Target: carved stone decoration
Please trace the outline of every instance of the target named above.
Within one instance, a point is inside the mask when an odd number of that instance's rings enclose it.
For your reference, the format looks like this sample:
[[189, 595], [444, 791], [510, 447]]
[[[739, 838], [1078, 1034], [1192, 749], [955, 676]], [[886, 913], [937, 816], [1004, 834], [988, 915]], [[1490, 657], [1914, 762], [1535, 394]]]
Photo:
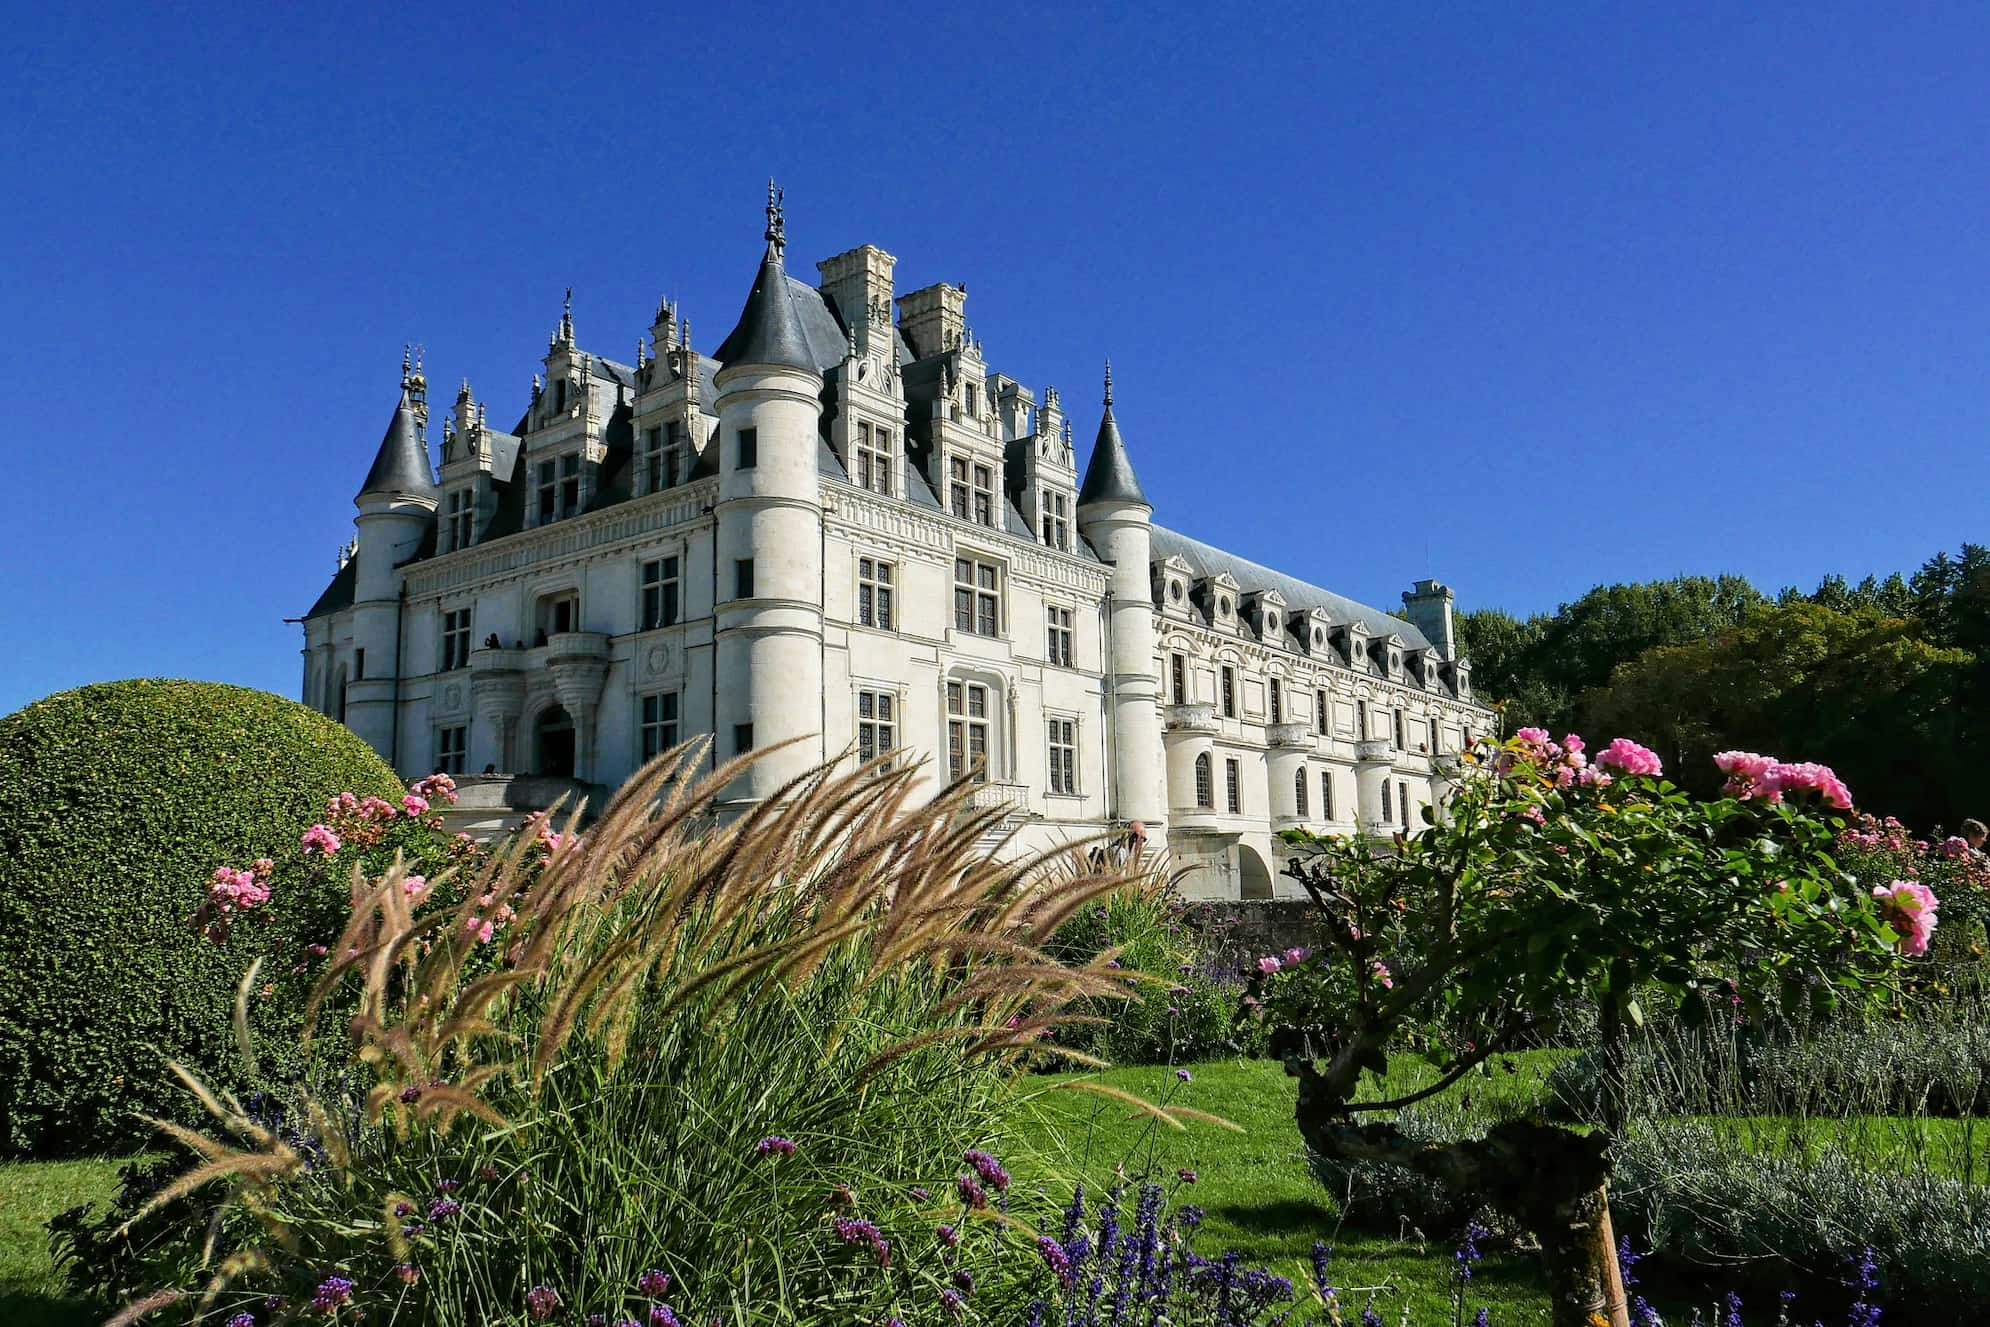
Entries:
[[649, 675], [656, 676], [666, 671], [670, 661], [670, 648], [666, 645], [659, 644], [651, 647], [646, 656], [646, 670]]

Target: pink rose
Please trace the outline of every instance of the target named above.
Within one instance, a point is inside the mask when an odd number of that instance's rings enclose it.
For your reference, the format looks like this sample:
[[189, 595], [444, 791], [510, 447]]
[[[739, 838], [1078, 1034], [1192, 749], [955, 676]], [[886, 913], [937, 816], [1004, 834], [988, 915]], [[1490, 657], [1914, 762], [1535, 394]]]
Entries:
[[1647, 748], [1627, 738], [1619, 737], [1612, 740], [1596, 758], [1596, 765], [1612, 767], [1625, 774], [1656, 777], [1662, 774], [1662, 765], [1657, 755]]

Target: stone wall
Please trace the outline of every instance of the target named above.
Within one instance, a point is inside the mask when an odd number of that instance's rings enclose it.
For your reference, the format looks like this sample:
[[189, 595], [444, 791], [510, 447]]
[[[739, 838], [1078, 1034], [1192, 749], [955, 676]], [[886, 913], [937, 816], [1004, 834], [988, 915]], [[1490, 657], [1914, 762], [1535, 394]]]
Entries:
[[1314, 947], [1317, 943], [1318, 912], [1309, 900], [1216, 901], [1193, 902], [1187, 906], [1183, 917], [1204, 943], [1211, 969], [1235, 971], [1253, 965], [1261, 955], [1280, 954], [1293, 947]]

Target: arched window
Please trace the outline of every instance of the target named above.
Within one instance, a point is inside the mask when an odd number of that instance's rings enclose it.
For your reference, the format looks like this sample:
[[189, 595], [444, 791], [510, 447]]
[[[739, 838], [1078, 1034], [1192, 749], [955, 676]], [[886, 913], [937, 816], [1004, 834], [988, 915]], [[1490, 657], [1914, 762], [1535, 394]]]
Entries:
[[1303, 766], [1295, 771], [1294, 779], [1295, 805], [1297, 818], [1304, 819], [1309, 817], [1306, 771]]
[[1196, 805], [1200, 808], [1209, 809], [1213, 808], [1213, 770], [1211, 754], [1205, 752], [1197, 756], [1195, 762], [1195, 781]]

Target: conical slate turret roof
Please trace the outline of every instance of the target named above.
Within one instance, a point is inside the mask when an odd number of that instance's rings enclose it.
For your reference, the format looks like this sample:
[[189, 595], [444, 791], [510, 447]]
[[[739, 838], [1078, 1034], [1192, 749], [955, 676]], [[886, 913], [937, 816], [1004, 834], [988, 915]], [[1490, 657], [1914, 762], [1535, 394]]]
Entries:
[[801, 313], [782, 264], [785, 244], [780, 191], [770, 181], [766, 232], [767, 250], [736, 326], [713, 354], [722, 365], [749, 364], [785, 366], [817, 371], [815, 356], [811, 353]]
[[1151, 507], [1131, 465], [1112, 410], [1112, 388], [1110, 366], [1108, 361], [1105, 382], [1104, 413], [1078, 497], [1079, 506], [1097, 502], [1126, 502]]
[[404, 386], [394, 414], [358, 497], [389, 494], [416, 497], [439, 503], [441, 493], [435, 482], [426, 445], [421, 436], [410, 395]]

